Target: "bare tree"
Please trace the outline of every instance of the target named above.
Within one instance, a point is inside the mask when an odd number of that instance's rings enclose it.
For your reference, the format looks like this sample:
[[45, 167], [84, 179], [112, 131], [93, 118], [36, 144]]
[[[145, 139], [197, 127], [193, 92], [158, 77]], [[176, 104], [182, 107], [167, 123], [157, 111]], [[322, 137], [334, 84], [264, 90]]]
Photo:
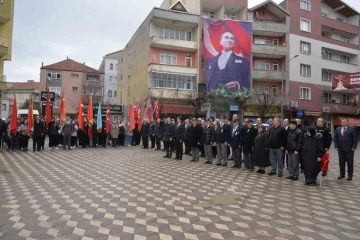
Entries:
[[201, 110], [201, 107], [206, 103], [211, 103], [211, 101], [217, 96], [213, 93], [204, 91], [201, 91], [197, 92], [189, 92], [186, 97], [185, 102], [187, 104], [192, 106], [194, 110], [194, 116], [197, 117], [198, 117]]
[[84, 102], [87, 103], [88, 103], [90, 95], [91, 94], [93, 94], [93, 104], [103, 103], [103, 87], [101, 83], [101, 81], [91, 80], [86, 80], [84, 79], [82, 83], [81, 92], [83, 95], [84, 93]]
[[279, 113], [279, 110], [284, 98], [283, 96], [276, 95], [270, 94], [270, 93], [266, 91], [267, 92], [255, 92], [251, 95], [250, 100], [251, 109], [255, 116], [257, 116], [264, 120], [275, 115], [275, 114]]

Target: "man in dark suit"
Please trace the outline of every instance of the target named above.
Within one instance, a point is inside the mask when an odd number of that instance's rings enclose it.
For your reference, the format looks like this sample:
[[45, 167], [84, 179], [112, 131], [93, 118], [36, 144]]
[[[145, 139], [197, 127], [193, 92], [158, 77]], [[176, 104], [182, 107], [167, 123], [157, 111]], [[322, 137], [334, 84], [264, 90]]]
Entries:
[[184, 137], [185, 151], [185, 155], [190, 155], [191, 147], [190, 149], [189, 143], [189, 139], [190, 141], [188, 131], [191, 125], [189, 122], [189, 119], [185, 119], [184, 128]]
[[[327, 152], [329, 151], [332, 141], [332, 137], [330, 128], [328, 128], [325, 124], [325, 122], [323, 118], [319, 118], [317, 121], [317, 126], [315, 127], [315, 131], [322, 134], [322, 138], [324, 142], [323, 147], [324, 145], [324, 151]], [[325, 171], [323, 171], [322, 176], [326, 176], [327, 174], [327, 172]]]
[[149, 140], [149, 132], [150, 124], [149, 124], [147, 119], [144, 119], [141, 129], [141, 133], [143, 145], [143, 148], [147, 149], [148, 148]]
[[348, 172], [348, 176], [347, 180], [351, 181], [353, 176], [354, 158], [354, 153], [357, 147], [357, 141], [358, 141], [356, 129], [353, 127], [348, 125], [348, 120], [349, 119], [345, 118], [340, 121], [342, 126], [337, 128], [335, 132], [334, 139], [335, 148], [338, 152], [339, 158], [340, 174], [338, 178], [339, 179], [345, 178], [345, 163], [347, 164]]
[[253, 150], [255, 139], [258, 133], [257, 129], [253, 127], [253, 120], [247, 120], [247, 122], [244, 128], [244, 143], [243, 147], [244, 161], [244, 165], [245, 169], [250, 169], [248, 170], [252, 171], [254, 170], [253, 151]]
[[227, 125], [225, 123], [225, 117], [221, 117], [220, 120], [219, 126], [217, 128], [215, 132], [215, 139], [217, 147], [217, 164], [215, 165], [219, 166], [221, 165], [223, 166], [227, 166], [227, 146], [229, 137], [229, 129]]
[[244, 131], [243, 129], [239, 124], [238, 120], [234, 120], [233, 123], [229, 136], [229, 141], [232, 151], [234, 163], [235, 164], [231, 167], [234, 168], [241, 168], [241, 158], [242, 148], [244, 144]]
[[39, 151], [41, 150], [42, 136], [44, 135], [45, 127], [44, 123], [41, 121], [40, 120], [40, 116], [36, 116], [36, 118], [34, 122], [33, 133], [33, 150], [35, 153], [35, 150]]
[[216, 56], [208, 60], [206, 64], [206, 73], [207, 87], [208, 91], [216, 90], [219, 86], [220, 83], [226, 85], [229, 90], [234, 91], [240, 90], [242, 86], [248, 87], [250, 78], [250, 67], [248, 59], [234, 53], [233, 50], [236, 44], [236, 39], [234, 35], [230, 32], [224, 32], [221, 37], [220, 43], [222, 46], [222, 52]]
[[173, 150], [170, 145], [171, 145], [174, 140], [175, 136], [175, 126], [171, 121], [170, 117], [168, 117], [164, 126], [163, 138], [164, 146], [166, 154], [164, 157], [165, 158], [171, 158], [172, 154], [172, 150]]
[[175, 159], [180, 160], [182, 160], [183, 150], [183, 145], [184, 135], [185, 129], [180, 117], [177, 117], [177, 121], [176, 125], [175, 134], [176, 155]]

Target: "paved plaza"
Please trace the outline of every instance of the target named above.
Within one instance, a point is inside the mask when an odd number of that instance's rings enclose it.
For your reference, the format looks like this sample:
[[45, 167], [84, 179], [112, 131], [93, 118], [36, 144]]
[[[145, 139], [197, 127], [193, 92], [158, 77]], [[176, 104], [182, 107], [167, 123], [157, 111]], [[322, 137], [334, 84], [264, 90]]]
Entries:
[[[317, 187], [304, 186], [302, 181], [292, 181], [280, 178], [228, 167], [209, 166], [201, 162], [189, 163], [190, 157], [186, 156], [183, 161], [164, 159], [161, 151], [145, 150], [140, 147], [123, 147], [117, 148], [75, 149], [71, 151], [60, 150], [39, 152], [0, 153], [0, 239], [16, 240], [21, 239], [148, 239], [152, 240], [165, 239], [247, 239], [360, 239], [360, 177], [355, 174], [353, 181], [337, 180], [338, 173], [337, 156], [332, 149], [329, 182]], [[356, 164], [355, 173], [360, 171], [359, 165], [360, 155], [358, 150], [355, 157]]]

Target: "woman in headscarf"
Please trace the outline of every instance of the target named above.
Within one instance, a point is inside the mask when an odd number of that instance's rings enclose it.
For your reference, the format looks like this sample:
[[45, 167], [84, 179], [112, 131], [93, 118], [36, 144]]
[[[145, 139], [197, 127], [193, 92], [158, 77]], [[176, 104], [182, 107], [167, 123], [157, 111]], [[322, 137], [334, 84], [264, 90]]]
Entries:
[[267, 139], [266, 128], [261, 124], [257, 126], [258, 133], [254, 141], [253, 153], [254, 165], [259, 167], [257, 173], [264, 174], [265, 174], [265, 167], [268, 167], [268, 156], [267, 143]]
[[307, 127], [301, 153], [304, 169], [305, 181], [305, 185], [309, 185], [312, 186], [316, 185], [317, 177], [321, 170], [321, 159], [325, 153], [323, 145], [322, 133], [317, 133], [313, 127]]

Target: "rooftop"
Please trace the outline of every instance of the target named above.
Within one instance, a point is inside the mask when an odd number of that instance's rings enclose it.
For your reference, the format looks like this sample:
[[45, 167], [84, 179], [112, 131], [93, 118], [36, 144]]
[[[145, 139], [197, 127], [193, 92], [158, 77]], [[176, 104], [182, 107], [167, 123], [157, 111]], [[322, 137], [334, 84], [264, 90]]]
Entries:
[[89, 73], [93, 73], [99, 74], [103, 73], [101, 72], [100, 71], [85, 65], [84, 63], [80, 63], [75, 61], [71, 59], [67, 59], [53, 64], [41, 67], [41, 69], [55, 70], [66, 71], [80, 72]]
[[9, 89], [14, 90], [31, 90], [36, 89], [40, 87], [40, 82], [8, 82], [12, 85], [9, 88]]

